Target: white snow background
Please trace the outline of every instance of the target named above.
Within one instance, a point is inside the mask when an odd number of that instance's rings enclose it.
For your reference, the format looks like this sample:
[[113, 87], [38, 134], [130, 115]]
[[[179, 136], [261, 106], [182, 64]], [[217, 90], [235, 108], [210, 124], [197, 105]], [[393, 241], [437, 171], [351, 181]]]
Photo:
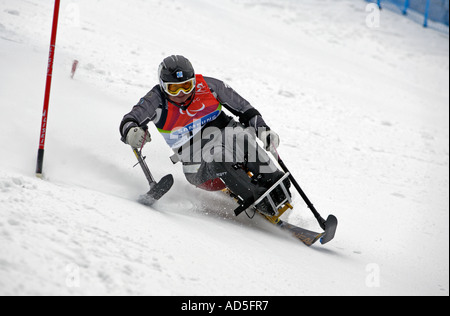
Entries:
[[[449, 295], [449, 36], [413, 22], [387, 10], [381, 12], [379, 27], [369, 27], [365, 1], [353, 0], [221, 0], [129, 0], [63, 0], [61, 4], [44, 165], [45, 181], [34, 177], [39, 137], [54, 0], [0, 0], [0, 295]], [[118, 127], [123, 116], [157, 83], [157, 68], [162, 59], [171, 54], [183, 54], [191, 60], [197, 72], [224, 80], [261, 112], [268, 123], [281, 137], [280, 155], [324, 218], [332, 212], [340, 220], [335, 240], [324, 246], [317, 244], [309, 248], [262, 220], [232, 215], [236, 203], [220, 193], [206, 193], [187, 184], [180, 167], [169, 162], [169, 150], [152, 125], [153, 141], [143, 149], [156, 179], [172, 172], [176, 182], [172, 190], [152, 208], [138, 204], [135, 199], [148, 190], [148, 184], [129, 147], [120, 142]], [[294, 193], [294, 210], [282, 217], [290, 222], [315, 231], [320, 228], [298, 193]], [[73, 59], [80, 60], [74, 80], [69, 77]]]

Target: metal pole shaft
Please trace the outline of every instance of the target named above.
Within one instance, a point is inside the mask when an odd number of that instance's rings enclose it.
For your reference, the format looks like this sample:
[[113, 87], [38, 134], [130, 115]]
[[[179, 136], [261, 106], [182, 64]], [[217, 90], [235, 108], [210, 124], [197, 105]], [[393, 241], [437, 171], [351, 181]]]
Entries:
[[151, 189], [156, 183], [156, 182], [149, 169], [139, 150], [137, 148], [133, 148], [133, 151], [144, 173], [146, 177]]

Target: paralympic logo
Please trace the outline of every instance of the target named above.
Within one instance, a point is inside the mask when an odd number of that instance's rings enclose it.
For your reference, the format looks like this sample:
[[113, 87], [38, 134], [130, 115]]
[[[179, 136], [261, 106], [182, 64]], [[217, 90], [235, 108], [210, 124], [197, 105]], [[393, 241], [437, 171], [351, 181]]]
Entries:
[[183, 114], [181, 115], [187, 114], [188, 116], [193, 117], [199, 112], [205, 109], [206, 106], [205, 106], [203, 102], [202, 104], [202, 108], [201, 108], [197, 110], [193, 110], [191, 111], [196, 113], [192, 113], [187, 109], [186, 108], [186, 113], [181, 109], [180, 110], [180, 114]]

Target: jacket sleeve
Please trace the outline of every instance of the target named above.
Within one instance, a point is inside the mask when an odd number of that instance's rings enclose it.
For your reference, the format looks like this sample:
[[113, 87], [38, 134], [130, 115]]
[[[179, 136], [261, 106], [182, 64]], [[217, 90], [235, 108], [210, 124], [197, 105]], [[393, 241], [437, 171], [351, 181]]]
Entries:
[[147, 95], [140, 99], [140, 100], [132, 109], [129, 113], [124, 116], [121, 122], [120, 127], [121, 140], [126, 144], [126, 136], [129, 130], [134, 127], [141, 126], [145, 126], [151, 121], [155, 122], [159, 118], [158, 114], [159, 110], [162, 106], [163, 101], [160, 93], [159, 86], [155, 86]]
[[257, 110], [246, 100], [242, 97], [229, 86], [223, 82], [217, 79], [209, 77], [204, 77], [204, 78], [213, 94], [223, 106], [227, 109], [234, 115], [238, 117], [241, 124], [242, 124], [246, 127], [254, 127], [257, 133], [259, 128], [270, 129], [262, 117], [258, 110]]

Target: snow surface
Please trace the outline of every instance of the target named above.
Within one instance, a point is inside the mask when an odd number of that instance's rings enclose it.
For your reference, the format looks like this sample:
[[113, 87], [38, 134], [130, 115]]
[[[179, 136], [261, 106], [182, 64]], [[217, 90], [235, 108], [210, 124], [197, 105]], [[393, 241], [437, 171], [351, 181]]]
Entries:
[[[0, 0], [0, 111], [1, 115], [0, 196], [0, 295], [445, 295], [449, 293], [449, 36], [430, 30], [391, 12], [382, 11], [379, 29], [366, 26], [366, 1], [348, 0], [226, 0], [218, 1], [196, 0], [96, 0], [62, 1], [55, 62], [44, 167], [45, 181], [34, 177], [54, 1]], [[153, 142], [144, 149], [151, 169], [157, 178], [173, 172], [176, 182], [173, 189], [151, 209], [135, 202], [149, 187], [129, 148], [119, 141], [118, 126], [123, 115], [156, 83], [156, 70], [161, 60], [169, 54], [182, 54], [191, 59], [198, 73], [223, 79], [257, 107], [281, 138], [280, 154], [322, 215], [335, 214], [340, 221], [335, 240], [325, 246], [317, 245], [309, 248], [261, 220], [232, 216], [235, 203], [220, 193], [206, 193], [188, 185], [178, 165], [173, 166], [168, 158], [170, 151], [152, 126]], [[294, 194], [295, 210], [283, 217], [290, 222], [316, 231], [319, 227], [299, 196]], [[73, 59], [81, 61], [74, 80], [69, 78]]]

